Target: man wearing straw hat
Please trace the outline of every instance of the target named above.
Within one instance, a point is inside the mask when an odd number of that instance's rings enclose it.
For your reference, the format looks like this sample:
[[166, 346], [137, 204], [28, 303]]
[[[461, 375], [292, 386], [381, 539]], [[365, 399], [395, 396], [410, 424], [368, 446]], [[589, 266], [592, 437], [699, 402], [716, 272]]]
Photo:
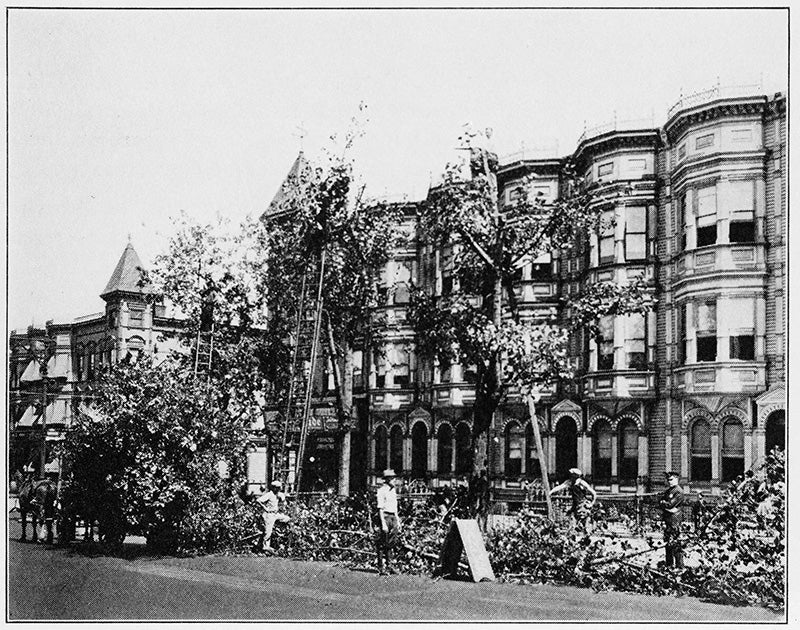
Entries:
[[377, 506], [381, 529], [378, 539], [378, 569], [380, 574], [384, 574], [384, 557], [386, 564], [386, 569], [391, 573], [397, 573], [392, 564], [394, 548], [396, 544], [401, 525], [398, 514], [397, 492], [395, 487], [396, 481], [396, 475], [393, 469], [386, 469], [383, 473], [383, 483], [377, 492]]
[[576, 527], [588, 533], [591, 509], [593, 507], [597, 497], [596, 491], [582, 477], [582, 471], [576, 467], [569, 470], [570, 477], [569, 479], [551, 489], [550, 495], [563, 491], [567, 491], [571, 494], [572, 503], [568, 512], [572, 515]]
[[285, 500], [285, 494], [281, 492], [282, 484], [279, 480], [273, 480], [270, 485], [270, 489], [256, 500], [264, 511], [263, 515], [264, 531], [262, 546], [262, 550], [266, 552], [274, 551], [271, 545], [271, 537], [276, 522], [287, 523], [290, 519], [288, 515], [279, 512], [279, 503]]

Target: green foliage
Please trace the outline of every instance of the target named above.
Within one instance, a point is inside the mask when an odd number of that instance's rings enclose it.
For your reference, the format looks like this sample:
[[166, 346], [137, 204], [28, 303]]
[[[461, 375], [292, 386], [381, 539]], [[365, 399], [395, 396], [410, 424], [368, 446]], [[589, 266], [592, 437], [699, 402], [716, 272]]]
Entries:
[[[214, 551], [236, 540], [249, 527], [247, 513], [238, 492], [245, 480], [247, 433], [244, 420], [220, 408], [215, 401], [221, 393], [195, 383], [190, 372], [178, 362], [166, 361], [156, 366], [147, 357], [134, 364], [120, 363], [102, 376], [93, 410], [79, 416], [66, 438], [65, 458], [70, 475], [69, 496], [73, 502], [72, 511], [84, 515], [88, 513], [99, 519], [101, 532], [108, 543], [119, 544], [127, 533], [143, 533], [152, 548], [164, 552]], [[228, 476], [220, 475], [221, 462], [227, 470]]]
[[[785, 494], [783, 453], [775, 450], [753, 478], [740, 482], [706, 518], [704, 527], [697, 534], [686, 532], [687, 566], [684, 570], [667, 569], [654, 561], [664, 553], [659, 540], [647, 539], [645, 547], [632, 545], [634, 541], [618, 536], [606, 527], [603, 509], [594, 510], [594, 526], [590, 536], [574, 529], [569, 523], [553, 522], [529, 508], [521, 511], [508, 526], [494, 528], [486, 538], [486, 545], [494, 571], [499, 580], [524, 584], [553, 583], [654, 595], [690, 595], [721, 604], [760, 605], [779, 609], [785, 605]], [[289, 506], [294, 519], [289, 523], [279, 553], [293, 558], [338, 561], [355, 568], [376, 567], [375, 556], [360, 552], [375, 550], [374, 539], [377, 528], [373, 496], [359, 495], [346, 499], [327, 494], [310, 505]], [[398, 570], [404, 573], [435, 575], [438, 566], [437, 561], [449, 525], [431, 505], [400, 501], [400, 514], [403, 525], [396, 557]], [[650, 560], [641, 554], [626, 558], [629, 553], [649, 550]], [[370, 513], [374, 523], [371, 531], [369, 525]]]

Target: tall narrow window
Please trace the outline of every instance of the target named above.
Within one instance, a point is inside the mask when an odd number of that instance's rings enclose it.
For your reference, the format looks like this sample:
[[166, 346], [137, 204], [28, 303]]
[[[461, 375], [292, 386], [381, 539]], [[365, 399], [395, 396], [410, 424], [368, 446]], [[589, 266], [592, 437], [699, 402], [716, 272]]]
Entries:
[[400, 344], [394, 346], [391, 358], [394, 385], [397, 388], [406, 388], [410, 387], [410, 359], [408, 351]]
[[382, 389], [386, 387], [386, 375], [388, 367], [386, 357], [379, 351], [375, 351], [374, 360], [376, 368], [376, 389]]
[[451, 382], [451, 361], [447, 358], [440, 358], [439, 365], [440, 383], [447, 383]]
[[716, 187], [712, 186], [698, 190], [698, 197], [697, 228], [697, 247], [715, 244], [717, 241], [717, 212]]
[[437, 471], [440, 473], [451, 473], [453, 470], [453, 432], [450, 425], [444, 424], [439, 427], [437, 435]]
[[707, 361], [716, 361], [717, 355], [717, 327], [716, 306], [716, 302], [698, 303], [697, 305], [696, 345], [698, 362]]
[[744, 441], [742, 424], [737, 418], [729, 418], [724, 421], [722, 426], [721, 481], [730, 481], [744, 473]]
[[595, 436], [594, 445], [594, 459], [593, 468], [595, 479], [607, 481], [611, 479], [612, 439], [612, 431], [610, 425], [607, 421], [604, 420], [595, 425], [594, 431]]
[[755, 300], [751, 298], [737, 298], [729, 300], [725, 303], [725, 315], [728, 325], [730, 360], [746, 360], [751, 361], [755, 359]]
[[527, 475], [536, 478], [541, 478], [541, 471], [539, 458], [531, 422], [529, 422], [526, 427], [525, 433], [526, 453], [526, 471]]
[[375, 460], [375, 470], [381, 472], [388, 467], [387, 463], [387, 431], [385, 426], [381, 425], [376, 428], [374, 436]]
[[619, 465], [618, 470], [620, 479], [630, 481], [635, 480], [638, 476], [638, 426], [631, 420], [625, 420], [620, 427], [619, 437], [620, 441], [619, 458]]
[[599, 264], [614, 263], [615, 236], [615, 228], [613, 222], [614, 216], [614, 211], [605, 211], [602, 216], [599, 235]]
[[427, 462], [427, 455], [428, 451], [427, 446], [428, 441], [427, 428], [424, 422], [416, 422], [412, 429], [412, 436], [411, 470], [413, 478], [423, 478], [428, 469]]
[[399, 424], [392, 427], [390, 434], [390, 467], [398, 473], [403, 470], [403, 444], [404, 440], [403, 431]]
[[687, 323], [687, 304], [680, 304], [676, 312], [677, 322], [677, 343], [678, 363], [681, 365], [685, 365], [687, 357], [687, 332], [688, 328]]
[[641, 314], [631, 314], [626, 317], [626, 337], [625, 344], [627, 363], [629, 369], [643, 370], [647, 368], [645, 337], [645, 317]]
[[685, 251], [687, 244], [687, 212], [689, 191], [680, 196], [678, 200], [677, 213], [677, 223], [678, 243], [680, 251]]
[[605, 316], [599, 319], [599, 338], [597, 342], [598, 356], [598, 361], [597, 369], [602, 371], [614, 369], [614, 316]]
[[755, 241], [754, 194], [753, 181], [735, 181], [729, 183], [731, 204], [729, 230], [729, 242], [734, 243]]
[[352, 361], [353, 389], [361, 389], [364, 387], [363, 370], [363, 351], [359, 350], [354, 350], [352, 356]]
[[522, 470], [523, 444], [523, 431], [517, 422], [512, 422], [506, 427], [505, 472], [506, 477], [520, 477]]
[[711, 446], [710, 425], [706, 420], [700, 419], [693, 424], [691, 431], [690, 444], [690, 473], [692, 481], [711, 481]]
[[626, 209], [625, 236], [625, 256], [627, 261], [638, 260], [646, 258], [647, 253], [646, 248], [647, 243], [646, 236], [646, 207], [642, 206], [631, 206]]
[[470, 437], [470, 429], [468, 425], [462, 422], [457, 425], [456, 432], [456, 474], [465, 474], [471, 471], [472, 465], [472, 453]]

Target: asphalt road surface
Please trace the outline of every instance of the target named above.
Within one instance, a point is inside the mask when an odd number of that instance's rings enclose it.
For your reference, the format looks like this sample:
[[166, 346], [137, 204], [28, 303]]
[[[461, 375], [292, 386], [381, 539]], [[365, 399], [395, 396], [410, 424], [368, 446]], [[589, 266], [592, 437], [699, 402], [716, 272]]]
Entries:
[[287, 620], [606, 620], [781, 622], [784, 617], [761, 608], [737, 608], [706, 603], [690, 598], [656, 597], [623, 593], [595, 593], [588, 589], [548, 585], [521, 586], [508, 584], [447, 581], [407, 575], [380, 576], [364, 571], [353, 571], [324, 562], [302, 562], [270, 557], [209, 556], [193, 558], [157, 558], [131, 552], [126, 558], [89, 555], [78, 546], [64, 549], [11, 540], [8, 547], [8, 620], [224, 620], [255, 619], [268, 621]]

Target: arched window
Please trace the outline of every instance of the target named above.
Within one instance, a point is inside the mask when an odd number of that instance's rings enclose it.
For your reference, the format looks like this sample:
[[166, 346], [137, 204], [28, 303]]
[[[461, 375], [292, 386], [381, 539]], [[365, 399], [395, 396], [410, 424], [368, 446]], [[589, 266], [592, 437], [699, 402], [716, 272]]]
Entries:
[[444, 424], [439, 427], [437, 438], [438, 436], [437, 469], [439, 473], [451, 473], [453, 470], [453, 432], [450, 425]]
[[424, 422], [416, 422], [412, 429], [412, 455], [411, 470], [413, 478], [420, 478], [424, 477], [428, 467], [427, 466], [427, 428]]
[[692, 481], [711, 481], [711, 450], [710, 425], [706, 420], [700, 419], [694, 423], [691, 430], [690, 443], [690, 477]]
[[390, 466], [398, 475], [403, 469], [403, 430], [398, 424], [392, 427], [390, 434]]
[[506, 426], [505, 445], [505, 476], [517, 478], [522, 474], [523, 440], [524, 434], [520, 425], [516, 422], [511, 422]]
[[730, 481], [744, 473], [744, 442], [743, 427], [741, 421], [736, 418], [729, 418], [723, 421], [722, 430], [722, 434], [721, 481]]
[[765, 430], [765, 454], [769, 454], [776, 447], [781, 450], [785, 450], [785, 410], [776, 410], [770, 414], [766, 421]]
[[629, 480], [635, 480], [638, 476], [638, 428], [636, 424], [633, 420], [627, 419], [622, 422], [619, 431], [619, 458], [618, 475], [620, 479]]
[[526, 474], [537, 478], [541, 478], [541, 469], [536, 446], [532, 425], [532, 423], [528, 423], [525, 430], [526, 444]]
[[612, 439], [612, 431], [609, 422], [605, 420], [601, 420], [594, 426], [594, 454], [593, 471], [595, 479], [607, 481], [611, 479]]
[[470, 428], [466, 423], [462, 422], [457, 425], [456, 432], [456, 474], [466, 474], [470, 472], [472, 467], [472, 456], [470, 434]]
[[375, 470], [381, 472], [387, 468], [387, 429], [382, 424], [376, 428], [374, 437], [375, 443]]

